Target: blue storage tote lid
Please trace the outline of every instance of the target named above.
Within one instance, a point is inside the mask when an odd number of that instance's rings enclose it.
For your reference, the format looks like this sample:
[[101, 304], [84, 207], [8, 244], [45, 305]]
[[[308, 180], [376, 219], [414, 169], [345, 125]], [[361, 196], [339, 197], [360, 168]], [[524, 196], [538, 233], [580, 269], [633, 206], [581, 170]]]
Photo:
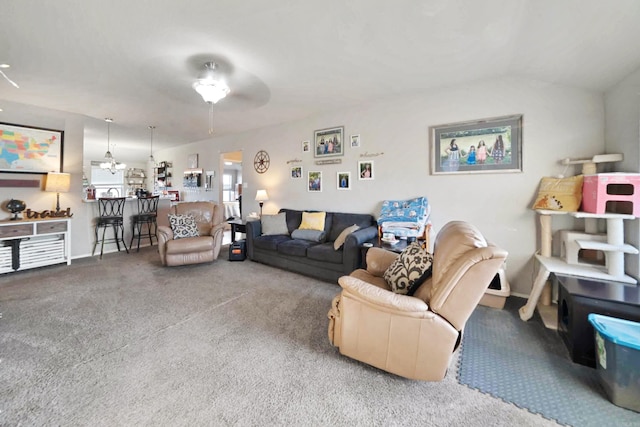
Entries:
[[607, 338], [614, 343], [635, 349], [640, 351], [640, 323], [606, 316], [593, 313], [588, 314], [588, 320], [599, 333]]

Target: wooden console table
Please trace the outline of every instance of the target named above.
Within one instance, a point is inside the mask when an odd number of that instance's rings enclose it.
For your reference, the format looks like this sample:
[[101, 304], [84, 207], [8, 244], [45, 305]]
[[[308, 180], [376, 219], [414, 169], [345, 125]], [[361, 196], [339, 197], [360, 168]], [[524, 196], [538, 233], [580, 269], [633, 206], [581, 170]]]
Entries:
[[56, 218], [54, 219], [20, 220], [6, 220], [0, 221], [0, 273], [5, 273], [61, 263], [71, 264], [70, 249], [70, 218]]

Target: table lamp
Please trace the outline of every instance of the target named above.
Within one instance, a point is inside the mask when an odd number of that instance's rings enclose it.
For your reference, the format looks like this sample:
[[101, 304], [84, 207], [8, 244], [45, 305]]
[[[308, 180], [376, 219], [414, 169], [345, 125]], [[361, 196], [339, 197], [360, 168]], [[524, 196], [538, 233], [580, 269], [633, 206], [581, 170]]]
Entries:
[[264, 202], [269, 200], [269, 198], [266, 190], [264, 189], [258, 189], [256, 195], [255, 200], [259, 202], [260, 210], [260, 216], [262, 216], [262, 210]]
[[60, 209], [59, 196], [60, 192], [68, 192], [70, 188], [70, 173], [64, 173], [48, 172], [46, 182], [45, 191], [50, 192], [57, 192], [56, 213], [60, 213]]

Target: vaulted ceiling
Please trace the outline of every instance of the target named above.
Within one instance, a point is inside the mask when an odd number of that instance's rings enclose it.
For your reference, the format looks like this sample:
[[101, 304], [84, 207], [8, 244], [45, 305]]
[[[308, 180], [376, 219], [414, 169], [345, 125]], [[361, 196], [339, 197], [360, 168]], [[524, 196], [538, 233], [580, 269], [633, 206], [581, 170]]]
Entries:
[[113, 117], [112, 138], [120, 158], [148, 156], [150, 124], [156, 126], [154, 147], [159, 148], [208, 138], [208, 106], [191, 87], [206, 61], [217, 61], [232, 90], [229, 96], [214, 106], [215, 135], [245, 131], [392, 96], [485, 79], [515, 76], [603, 92], [640, 67], [640, 2], [636, 0], [381, 0], [334, 0], [312, 1], [276, 0], [105, 0], [0, 0], [0, 63], [11, 64], [3, 71], [21, 87], [16, 89], [0, 76], [0, 109], [6, 101], [83, 114], [90, 118], [85, 140], [88, 155], [98, 159], [104, 154], [106, 133], [105, 117]]

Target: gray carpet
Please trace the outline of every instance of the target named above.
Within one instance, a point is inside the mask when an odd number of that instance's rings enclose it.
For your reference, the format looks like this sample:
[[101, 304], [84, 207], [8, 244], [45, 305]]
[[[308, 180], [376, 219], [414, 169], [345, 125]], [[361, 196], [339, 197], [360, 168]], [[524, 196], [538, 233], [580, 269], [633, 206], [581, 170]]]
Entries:
[[608, 400], [600, 383], [595, 369], [573, 363], [565, 347], [556, 331], [546, 329], [538, 315], [526, 323], [519, 319], [518, 308], [525, 304], [526, 300], [518, 298], [509, 298], [504, 310], [498, 311], [482, 307], [475, 310], [466, 327], [458, 373], [459, 382], [505, 400], [566, 425], [590, 427], [611, 426], [640, 426], [640, 414], [616, 406]]
[[222, 258], [211, 264], [169, 268], [161, 267], [155, 248], [144, 248], [138, 253], [106, 254], [102, 261], [95, 258], [75, 260], [71, 266], [62, 265], [0, 276], [0, 425], [129, 426], [134, 425], [163, 426], [235, 425], [374, 426], [544, 426], [556, 423], [456, 382], [455, 359], [447, 378], [438, 384], [406, 380], [341, 356], [327, 341], [327, 313], [338, 286], [250, 262], [230, 262]]

